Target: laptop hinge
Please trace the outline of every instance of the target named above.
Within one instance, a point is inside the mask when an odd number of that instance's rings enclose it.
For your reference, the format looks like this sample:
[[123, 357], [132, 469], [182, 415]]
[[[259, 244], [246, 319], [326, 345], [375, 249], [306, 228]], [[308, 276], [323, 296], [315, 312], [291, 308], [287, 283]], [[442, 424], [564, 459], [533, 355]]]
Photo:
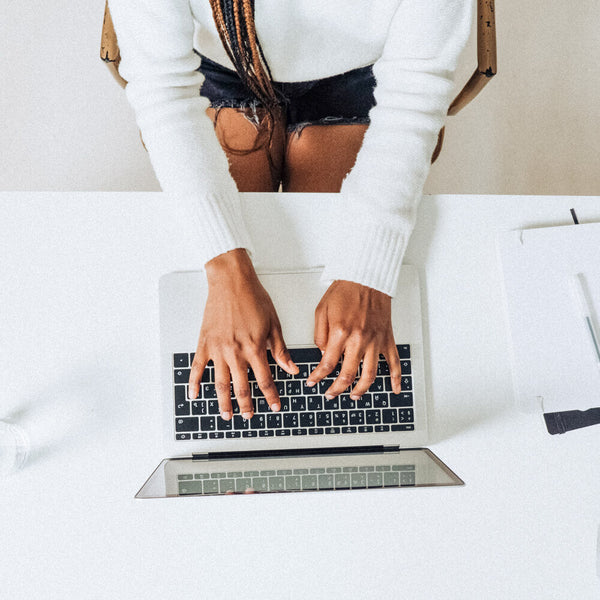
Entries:
[[222, 460], [227, 459], [264, 458], [315, 456], [339, 454], [361, 454], [374, 453], [399, 452], [399, 446], [387, 446], [377, 445], [372, 446], [335, 447], [325, 448], [289, 449], [267, 450], [239, 451], [220, 452], [200, 453], [192, 455], [193, 461]]

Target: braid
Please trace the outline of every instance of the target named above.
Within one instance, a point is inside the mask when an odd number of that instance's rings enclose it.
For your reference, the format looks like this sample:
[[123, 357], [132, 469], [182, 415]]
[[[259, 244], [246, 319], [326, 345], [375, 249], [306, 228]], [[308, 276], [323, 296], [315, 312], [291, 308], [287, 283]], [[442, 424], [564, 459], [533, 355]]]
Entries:
[[224, 47], [240, 78], [270, 113], [278, 104], [278, 96], [272, 84], [271, 74], [256, 34], [254, 19], [254, 0], [210, 0], [213, 15], [218, 32]]
[[[271, 148], [275, 119], [275, 114], [279, 109], [279, 99], [272, 83], [272, 76], [256, 33], [254, 18], [254, 0], [210, 0], [214, 20], [223, 46], [228, 56], [235, 68], [241, 80], [258, 100], [266, 110], [266, 124], [267, 139], [265, 143], [262, 135], [258, 135], [252, 148], [243, 150], [226, 147], [228, 152], [238, 155], [246, 155], [264, 146], [267, 148], [267, 157], [272, 175], [276, 172], [271, 153]], [[219, 112], [219, 108], [215, 115], [215, 125]]]

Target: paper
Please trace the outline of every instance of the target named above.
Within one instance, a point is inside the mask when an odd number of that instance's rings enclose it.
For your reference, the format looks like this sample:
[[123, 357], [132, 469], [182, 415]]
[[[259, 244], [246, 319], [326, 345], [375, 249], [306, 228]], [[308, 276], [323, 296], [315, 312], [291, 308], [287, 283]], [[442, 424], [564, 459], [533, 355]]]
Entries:
[[581, 302], [573, 290], [573, 278], [578, 275], [585, 292], [591, 320], [598, 332], [600, 305], [600, 223], [512, 231], [501, 233], [496, 240], [504, 277], [506, 305], [511, 336], [513, 376], [517, 406], [524, 411], [540, 410], [546, 413], [600, 407], [600, 368], [588, 324], [582, 312]]

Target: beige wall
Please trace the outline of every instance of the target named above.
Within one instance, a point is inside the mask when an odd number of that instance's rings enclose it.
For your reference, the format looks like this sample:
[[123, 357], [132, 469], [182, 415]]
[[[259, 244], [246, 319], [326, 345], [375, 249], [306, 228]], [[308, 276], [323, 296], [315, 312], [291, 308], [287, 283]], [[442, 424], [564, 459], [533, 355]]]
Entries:
[[[525, 2], [518, 0], [496, 0], [498, 43], [498, 74], [471, 105], [448, 121], [445, 147], [426, 184], [427, 193], [600, 194], [600, 111], [599, 28], [600, 0]], [[104, 0], [92, 0], [85, 12], [70, 0], [54, 0], [50, 3], [25, 3], [7, 0], [0, 15], [0, 34], [4, 51], [0, 56], [1, 89], [0, 96], [0, 190], [153, 190], [159, 188], [140, 143], [130, 110], [121, 91], [97, 57]], [[476, 65], [474, 37], [465, 52], [457, 81], [464, 84]]]
[[[432, 168], [425, 188], [428, 193], [490, 193], [576, 195], [600, 195], [600, 27], [600, 0], [525, 2], [518, 0], [496, 0], [498, 59], [498, 73], [475, 100], [460, 113], [448, 119], [445, 147], [438, 161]], [[476, 64], [475, 40], [473, 35], [456, 82], [465, 83]]]

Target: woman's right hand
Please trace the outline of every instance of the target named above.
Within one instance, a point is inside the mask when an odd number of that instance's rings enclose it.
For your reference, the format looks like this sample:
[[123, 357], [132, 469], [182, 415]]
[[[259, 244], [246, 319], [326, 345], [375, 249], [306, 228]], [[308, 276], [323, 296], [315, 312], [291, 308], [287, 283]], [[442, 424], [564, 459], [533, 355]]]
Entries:
[[272, 411], [280, 410], [279, 396], [271, 374], [266, 352], [269, 348], [277, 364], [289, 374], [298, 374], [298, 368], [292, 360], [283, 339], [280, 323], [270, 297], [258, 279], [248, 255], [244, 249], [236, 249], [216, 257], [205, 265], [209, 288], [198, 344], [191, 370], [189, 382], [189, 399], [197, 398], [203, 372], [210, 359], [214, 362], [215, 387], [222, 419], [231, 420], [233, 413], [230, 386], [230, 376], [233, 383], [233, 390], [242, 416], [246, 419], [253, 417], [254, 409], [248, 378], [248, 365], [252, 368], [257, 383]]

